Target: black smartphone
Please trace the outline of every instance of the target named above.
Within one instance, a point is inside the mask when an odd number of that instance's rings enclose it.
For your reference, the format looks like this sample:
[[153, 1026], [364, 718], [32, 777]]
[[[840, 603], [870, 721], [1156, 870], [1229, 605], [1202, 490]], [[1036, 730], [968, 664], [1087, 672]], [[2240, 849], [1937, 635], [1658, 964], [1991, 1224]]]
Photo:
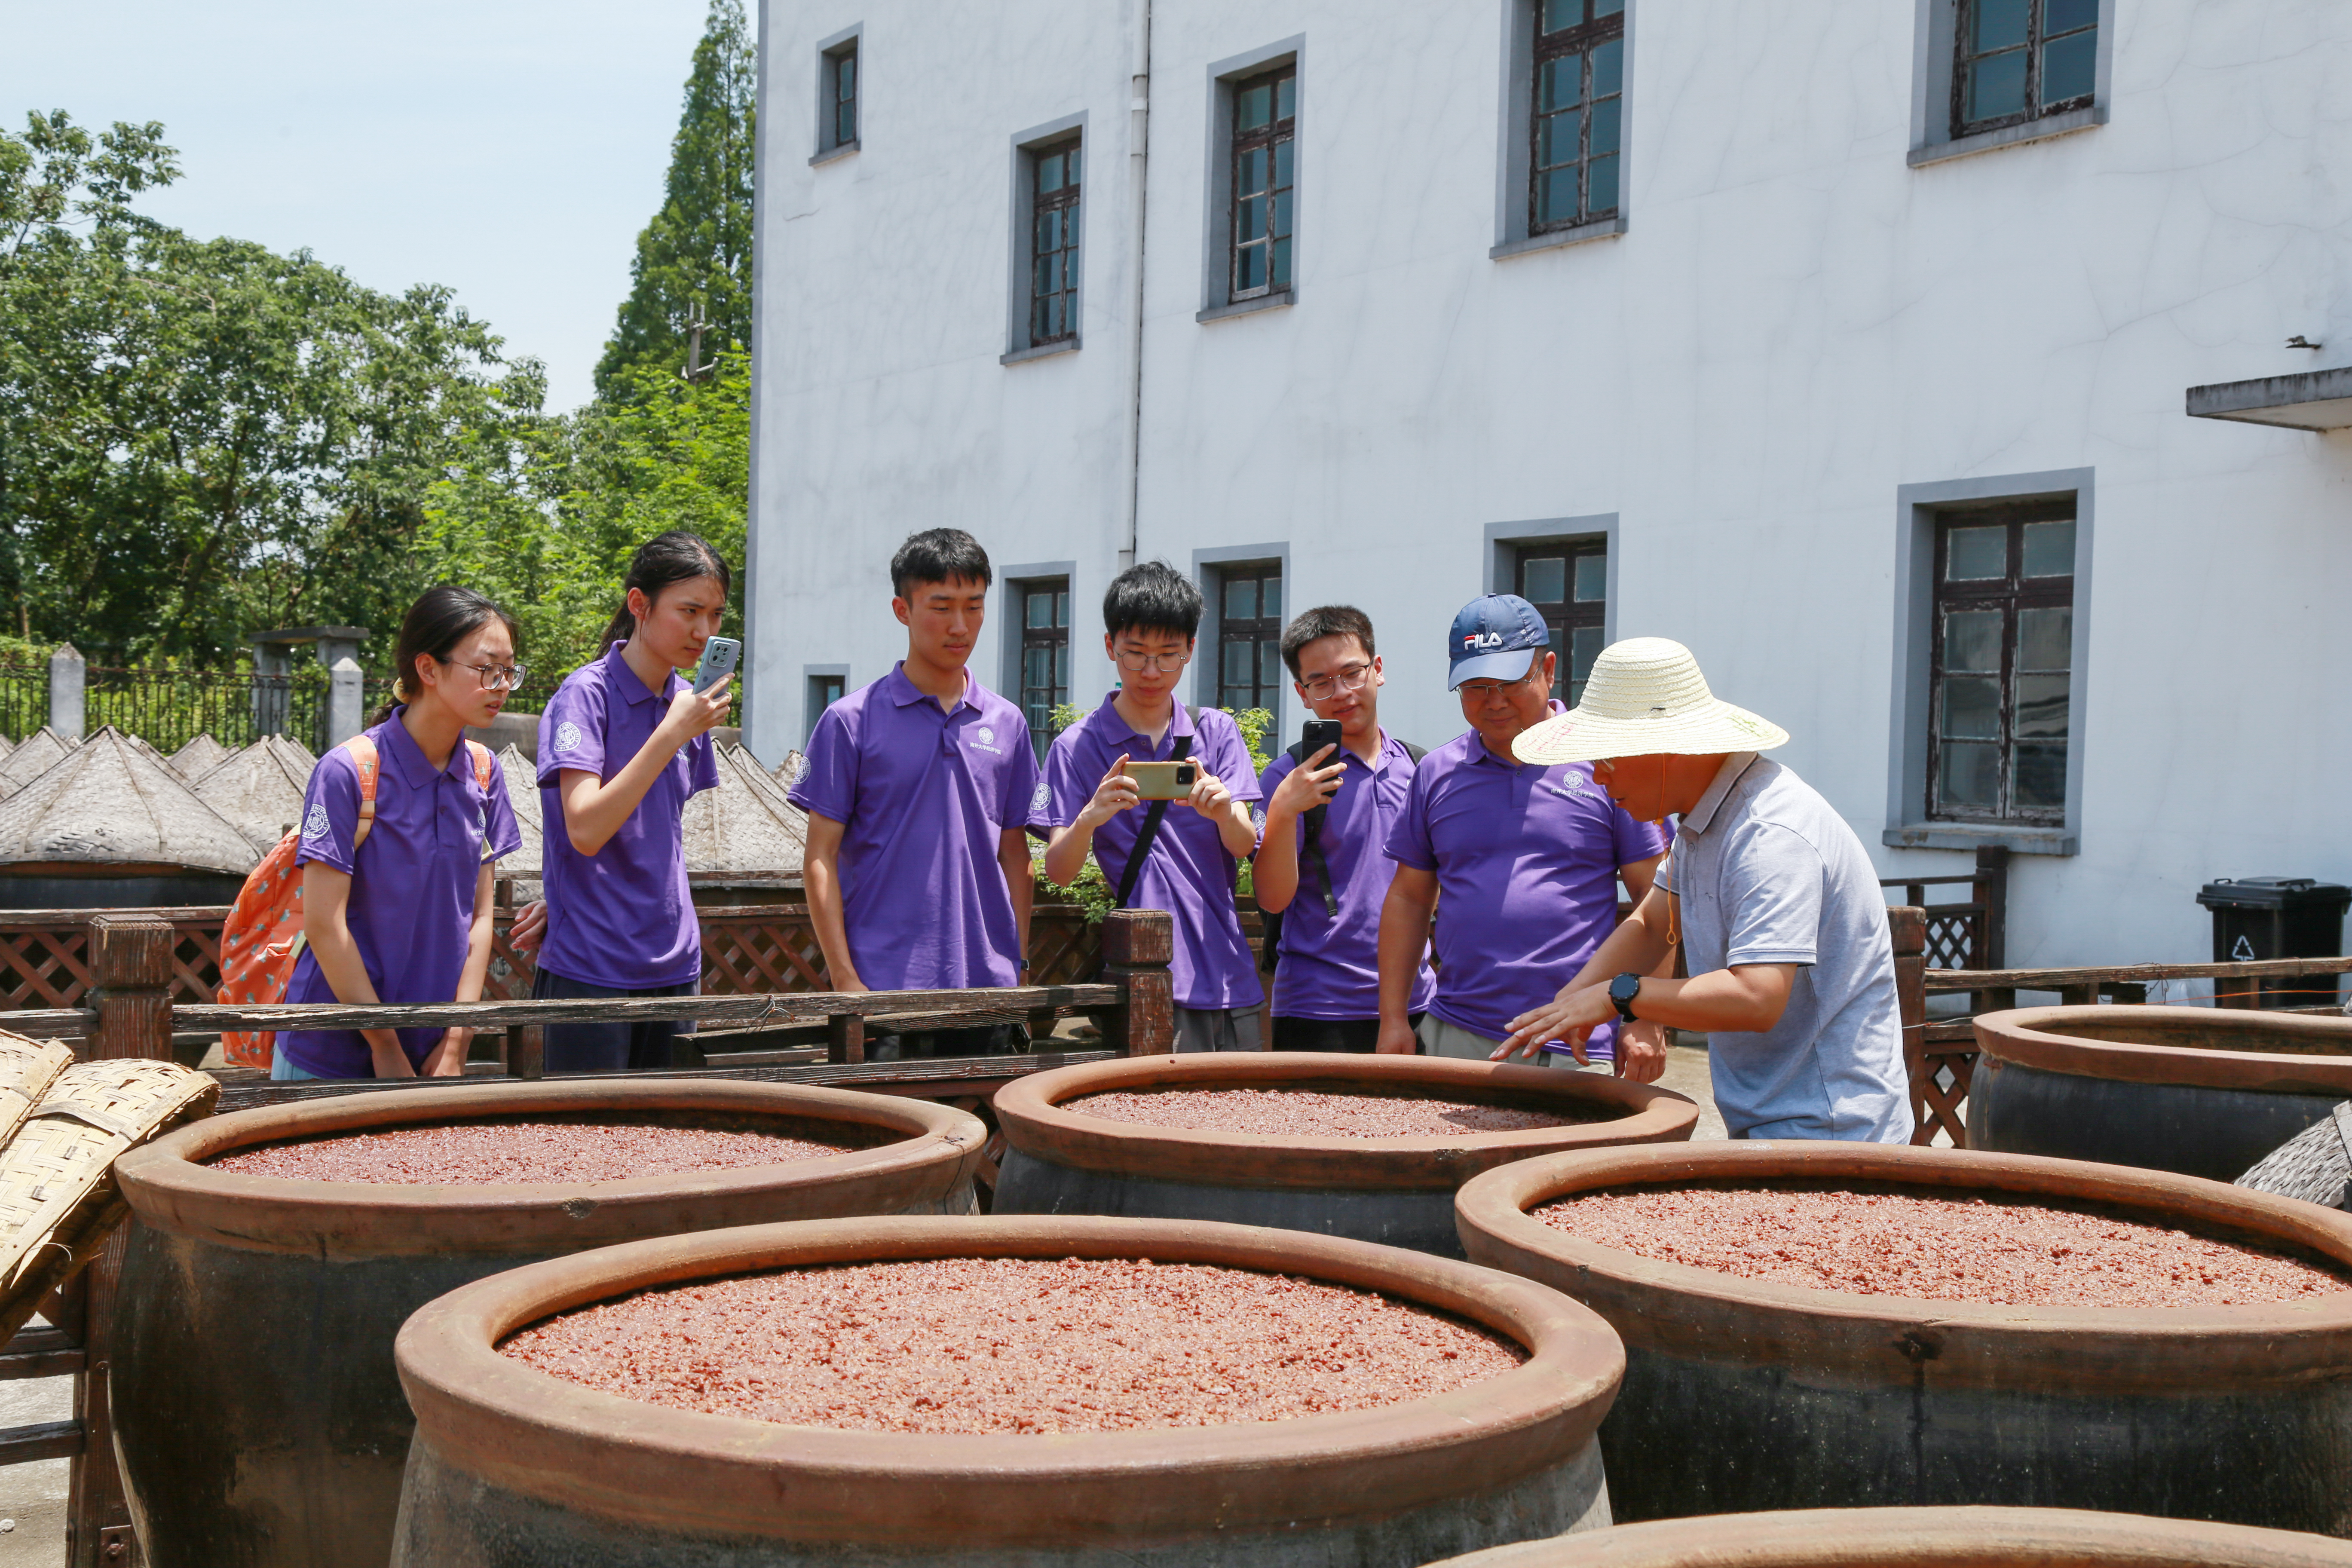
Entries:
[[[1302, 761], [1313, 758], [1318, 751], [1326, 746], [1342, 748], [1342, 731], [1339, 721], [1309, 720], [1304, 724]], [[1333, 757], [1326, 758], [1321, 765], [1326, 766], [1344, 760], [1344, 750], [1339, 750]]]

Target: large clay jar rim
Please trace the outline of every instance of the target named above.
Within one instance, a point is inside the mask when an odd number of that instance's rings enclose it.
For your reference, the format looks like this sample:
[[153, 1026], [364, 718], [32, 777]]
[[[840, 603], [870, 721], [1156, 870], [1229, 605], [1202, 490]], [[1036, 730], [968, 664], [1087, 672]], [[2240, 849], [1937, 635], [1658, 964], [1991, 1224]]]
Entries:
[[2231, 1232], [2293, 1252], [2318, 1253], [2352, 1274], [2352, 1215], [2194, 1176], [2062, 1159], [1858, 1142], [1769, 1141], [1603, 1150], [1545, 1157], [1486, 1173], [1456, 1194], [1457, 1226], [1471, 1259], [1556, 1284], [1601, 1309], [1635, 1347], [1713, 1360], [1787, 1358], [1788, 1364], [1868, 1364], [1907, 1377], [1916, 1370], [1946, 1385], [2095, 1387], [2105, 1393], [2291, 1384], [2352, 1369], [2352, 1290], [2290, 1303], [2160, 1309], [2009, 1306], [1824, 1290], [1748, 1279], [1597, 1246], [1546, 1226], [1527, 1211], [1572, 1193], [1633, 1185], [1856, 1181], [2114, 1205], [2193, 1230]]
[[[986, 1128], [971, 1114], [928, 1100], [787, 1083], [717, 1079], [559, 1080], [424, 1088], [334, 1096], [257, 1108], [203, 1120], [122, 1156], [114, 1168], [125, 1197], [144, 1225], [236, 1247], [354, 1257], [467, 1252], [567, 1251], [669, 1230], [704, 1229], [793, 1215], [790, 1204], [805, 1203], [808, 1218], [840, 1214], [848, 1201], [883, 1211], [949, 1201], [980, 1162]], [[229, 1173], [203, 1162], [236, 1148], [367, 1129], [514, 1116], [650, 1113], [678, 1110], [845, 1122], [902, 1134], [878, 1146], [773, 1164], [583, 1183], [426, 1185], [298, 1180]]]
[[[999, 1091], [994, 1105], [1009, 1147], [1056, 1164], [1110, 1173], [1223, 1187], [1449, 1191], [1477, 1173], [1531, 1156], [1586, 1147], [1686, 1141], [1698, 1120], [1697, 1105], [1674, 1091], [1601, 1074], [1440, 1058], [1297, 1052], [1257, 1054], [1206, 1053], [1121, 1058], [1062, 1068], [1024, 1079]], [[1066, 1109], [1069, 1101], [1101, 1093], [1183, 1088], [1321, 1088], [1336, 1092], [1380, 1092], [1404, 1085], [1435, 1098], [1453, 1093], [1612, 1107], [1626, 1112], [1611, 1121], [1508, 1131], [1399, 1138], [1296, 1137], [1173, 1129], [1103, 1119]]]
[[[2165, 1043], [2162, 1037], [2223, 1026], [2234, 1031], [2275, 1034], [2283, 1040], [2330, 1040], [2352, 1048], [2352, 1021], [2340, 1017], [2154, 1005], [2074, 1005], [2014, 1009], [1984, 1015], [1972, 1020], [1979, 1048], [1990, 1058], [2039, 1070], [2123, 1081], [2343, 1098], [2352, 1094], [2352, 1049], [2341, 1057], [2211, 1048]], [[2158, 1037], [2146, 1040], [2116, 1040], [2060, 1032], [2053, 1026], [2095, 1024], [2103, 1029], [2139, 1027]]]
[[[1601, 1319], [1555, 1290], [1455, 1261], [1340, 1238], [1213, 1222], [1001, 1215], [962, 1219], [904, 1216], [762, 1226], [641, 1241], [531, 1265], [474, 1282], [420, 1309], [398, 1335], [396, 1359], [420, 1436], [463, 1471], [562, 1506], [681, 1531], [905, 1546], [1108, 1543], [1391, 1516], [1443, 1499], [1497, 1489], [1567, 1461], [1586, 1449], [1622, 1377], [1623, 1349]], [[572, 1384], [495, 1352], [508, 1334], [551, 1314], [644, 1287], [782, 1267], [946, 1257], [1134, 1258], [1265, 1269], [1370, 1289], [1482, 1323], [1530, 1351], [1527, 1363], [1452, 1394], [1360, 1413], [1206, 1427], [1043, 1436], [922, 1436], [788, 1426], [661, 1407]]]
[[1664, 1520], [1490, 1550], [1448, 1560], [1432, 1568], [1687, 1568], [1697, 1563], [1715, 1568], [1985, 1568], [1988, 1564], [2080, 1563], [2116, 1568], [2342, 1568], [2352, 1565], [2352, 1544], [2327, 1536], [2238, 1524], [2075, 1510], [1981, 1506], [1799, 1510]]

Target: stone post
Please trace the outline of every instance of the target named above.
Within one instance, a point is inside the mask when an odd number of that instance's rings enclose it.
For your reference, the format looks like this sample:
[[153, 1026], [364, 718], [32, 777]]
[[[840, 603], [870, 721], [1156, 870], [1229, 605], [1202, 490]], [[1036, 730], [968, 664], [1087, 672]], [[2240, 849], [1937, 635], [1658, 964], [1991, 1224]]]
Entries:
[[69, 740], [81, 740], [85, 732], [86, 661], [69, 643], [56, 648], [48, 661], [49, 697], [48, 725], [59, 735]]
[[327, 742], [330, 747], [339, 745], [361, 733], [365, 727], [363, 676], [359, 665], [347, 655], [336, 660], [330, 669]]
[[289, 658], [282, 647], [265, 643], [252, 645], [254, 684], [252, 695], [252, 711], [256, 735], [282, 734], [288, 731], [290, 716], [290, 687], [289, 679]]
[[1173, 947], [1172, 915], [1159, 910], [1126, 910], [1108, 912], [1102, 927], [1103, 982], [1121, 987], [1123, 1002], [1097, 1020], [1106, 1046], [1128, 1056], [1167, 1054], [1174, 1049], [1172, 981], [1169, 971]]

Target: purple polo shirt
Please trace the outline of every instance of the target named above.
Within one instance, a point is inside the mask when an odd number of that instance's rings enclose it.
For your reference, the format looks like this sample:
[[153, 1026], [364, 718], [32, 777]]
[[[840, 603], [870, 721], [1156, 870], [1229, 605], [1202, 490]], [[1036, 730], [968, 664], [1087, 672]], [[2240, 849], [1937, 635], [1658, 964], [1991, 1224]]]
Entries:
[[[1437, 873], [1439, 887], [1434, 941], [1439, 981], [1432, 1010], [1438, 1017], [1485, 1037], [1500, 1040], [1513, 1017], [1550, 1001], [1615, 927], [1619, 868], [1663, 854], [1664, 842], [1656, 827], [1633, 819], [1595, 784], [1588, 763], [1540, 767], [1496, 760], [1474, 731], [1428, 752], [1414, 773], [1406, 809], [1390, 833], [1386, 853], [1400, 863]], [[1611, 1057], [1614, 1022], [1597, 1027], [1588, 1039], [1589, 1054]]]
[[[1181, 802], [1171, 802], [1128, 904], [1130, 908], [1168, 910], [1174, 921], [1173, 1001], [1187, 1008], [1219, 1009], [1258, 1005], [1265, 997], [1235, 908], [1236, 859], [1226, 851], [1215, 824]], [[1124, 752], [1136, 761], [1169, 761], [1178, 735], [1194, 735], [1191, 757], [1212, 770], [1239, 802], [1260, 799], [1255, 769], [1232, 717], [1220, 710], [1202, 708], [1197, 732], [1185, 705], [1177, 704], [1170, 729], [1157, 745], [1133, 731], [1114, 706], [1115, 691], [1096, 710], [1055, 737], [1045, 762], [1044, 784], [1034, 799], [1030, 825], [1040, 832], [1070, 826], [1084, 808], [1110, 766]], [[1146, 802], [1120, 813], [1095, 831], [1093, 854], [1115, 892], [1148, 809]]]
[[1039, 773], [1021, 710], [967, 674], [965, 692], [950, 710], [919, 690], [905, 675], [902, 662], [887, 675], [826, 708], [808, 742], [805, 767], [788, 793], [793, 804], [845, 826], [838, 863], [847, 941], [860, 978], [872, 990], [1016, 985], [1022, 960], [1018, 924], [998, 855], [1003, 832], [1024, 830]]
[[[1278, 1016], [1337, 1020], [1378, 1018], [1377, 940], [1381, 911], [1396, 868], [1384, 851], [1391, 831], [1404, 813], [1416, 764], [1402, 742], [1383, 731], [1377, 763], [1370, 771], [1349, 752], [1340, 787], [1329, 803], [1317, 841], [1329, 869], [1338, 905], [1336, 919], [1327, 909], [1320, 875], [1305, 852], [1305, 816], [1295, 825], [1300, 846], [1298, 889], [1283, 913], [1274, 1010]], [[1262, 796], [1267, 801], [1297, 765], [1286, 751], [1270, 764], [1261, 781]], [[1435, 988], [1435, 978], [1424, 959], [1412, 988], [1410, 1012], [1426, 1011]]]
[[[332, 749], [315, 766], [306, 790], [297, 864], [323, 863], [352, 877], [345, 923], [379, 1000], [387, 1004], [452, 1002], [466, 960], [481, 864], [520, 848], [521, 839], [496, 759], [487, 793], [477, 783], [470, 748], [459, 743], [446, 766], [436, 770], [405, 731], [397, 709], [391, 719], [365, 731], [379, 753], [373, 827], [353, 853], [360, 802], [358, 765], [345, 746]], [[277, 1047], [293, 1065], [320, 1078], [373, 1078], [373, 1054], [358, 1030], [281, 1031]], [[308, 944], [298, 958], [285, 999], [291, 1004], [338, 1002]], [[419, 1068], [445, 1031], [439, 1028], [403, 1028], [396, 1033], [413, 1066]]]
[[700, 973], [698, 922], [689, 892], [682, 843], [683, 810], [692, 795], [719, 785], [715, 752], [708, 733], [696, 737], [672, 757], [633, 812], [593, 858], [577, 852], [564, 829], [558, 775], [565, 768], [591, 772], [607, 783], [640, 752], [687, 681], [672, 670], [658, 695], [627, 666], [617, 641], [604, 656], [567, 676], [540, 719], [537, 763], [545, 826], [542, 859], [548, 924], [538, 963], [567, 980], [627, 991], [695, 983]]

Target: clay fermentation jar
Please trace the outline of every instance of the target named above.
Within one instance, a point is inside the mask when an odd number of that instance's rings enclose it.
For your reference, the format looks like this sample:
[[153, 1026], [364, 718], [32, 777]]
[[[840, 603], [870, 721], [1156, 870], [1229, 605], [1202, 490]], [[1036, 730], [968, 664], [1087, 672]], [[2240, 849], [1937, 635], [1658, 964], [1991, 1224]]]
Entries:
[[1942, 1503], [2074, 1508], [2223, 1521], [2335, 1534], [2352, 1532], [2352, 1292], [2274, 1304], [2146, 1309], [1996, 1305], [1805, 1289], [1640, 1258], [1555, 1230], [1528, 1212], [1566, 1195], [1610, 1189], [1806, 1186], [2087, 1205], [2119, 1217], [2261, 1247], [2338, 1270], [2352, 1265], [2352, 1215], [2189, 1177], [2051, 1159], [1859, 1143], [1777, 1142], [1617, 1150], [1549, 1157], [1487, 1173], [1460, 1193], [1458, 1213], [1470, 1258], [1554, 1285], [1601, 1312], [1628, 1345], [1626, 1389], [1601, 1436], [1619, 1519], [1641, 1520], [1769, 1509]]
[[2231, 1181], [2352, 1095], [2352, 1019], [2231, 1009], [2122, 1005], [2075, 1005], [2010, 1010], [1973, 1020], [1981, 1054], [1970, 1087], [1969, 1144], [1982, 1150], [2099, 1161]]
[[[1408, 1568], [1467, 1550], [1607, 1524], [1608, 1502], [1593, 1432], [1619, 1384], [1622, 1352], [1603, 1322], [1555, 1291], [1464, 1264], [1361, 1243], [1205, 1223], [997, 1216], [961, 1221], [911, 1218], [783, 1225], [634, 1243], [531, 1266], [469, 1285], [422, 1309], [399, 1335], [399, 1373], [418, 1418], [399, 1521], [399, 1568], [567, 1568], [589, 1563], [640, 1568], [813, 1568], [848, 1563], [979, 1568]], [[943, 1258], [1105, 1258], [1219, 1265], [1366, 1289], [1465, 1319], [1527, 1349], [1526, 1363], [1449, 1394], [1350, 1413], [1213, 1426], [1037, 1434], [941, 1435], [782, 1425], [642, 1403], [547, 1374], [493, 1348], [510, 1333], [554, 1314], [647, 1288], [786, 1268]]]
[[[1005, 1143], [994, 1212], [1221, 1220], [1344, 1237], [1459, 1258], [1452, 1195], [1465, 1181], [1484, 1171], [1533, 1155], [1612, 1145], [1685, 1142], [1696, 1122], [1697, 1106], [1675, 1092], [1599, 1074], [1437, 1058], [1314, 1053], [1212, 1054], [1133, 1058], [1078, 1065], [1029, 1077], [998, 1092], [995, 1104]], [[1071, 1102], [1099, 1094], [1221, 1088], [1441, 1100], [1603, 1118], [1519, 1131], [1393, 1138], [1270, 1135], [1157, 1127], [1090, 1115]]]
[[[126, 1155], [115, 1169], [136, 1218], [120, 1281], [110, 1384], [118, 1450], [141, 1545], [152, 1568], [368, 1568], [387, 1563], [412, 1421], [393, 1363], [394, 1335], [415, 1309], [460, 1285], [520, 1264], [634, 1238], [786, 1219], [887, 1214], [969, 1214], [985, 1128], [970, 1114], [920, 1100], [756, 1081], [666, 1079], [436, 1087], [317, 1099], [214, 1117]], [[204, 1163], [242, 1148], [404, 1125], [617, 1115], [652, 1122], [738, 1128], [854, 1146], [841, 1153], [775, 1164], [585, 1184], [422, 1185], [291, 1180], [229, 1173]]]
[[1559, 1541], [1500, 1548], [1465, 1556], [1433, 1568], [2047, 1568], [2062, 1563], [2090, 1568], [2352, 1568], [2352, 1547], [2331, 1537], [2235, 1525], [2083, 1510], [1975, 1507], [1893, 1508], [1861, 1510], [1803, 1510], [1649, 1522]]

